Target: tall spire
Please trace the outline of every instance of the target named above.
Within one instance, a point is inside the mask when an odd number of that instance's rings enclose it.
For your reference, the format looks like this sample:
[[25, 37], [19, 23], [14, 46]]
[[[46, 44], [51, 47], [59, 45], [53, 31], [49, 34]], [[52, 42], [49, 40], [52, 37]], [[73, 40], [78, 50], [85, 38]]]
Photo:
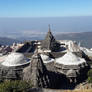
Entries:
[[48, 26], [49, 28], [48, 32], [51, 32], [50, 23]]
[[28, 65], [28, 67], [24, 69], [23, 73], [24, 75], [23, 76], [23, 80], [30, 81], [32, 81], [33, 86], [36, 87], [46, 87], [49, 85], [45, 84], [48, 82], [48, 79], [46, 79], [46, 74], [44, 74], [48, 71], [47, 70], [44, 64], [40, 55], [40, 53], [39, 55], [36, 51], [33, 56], [31, 62], [29, 67]]
[[57, 42], [51, 32], [50, 26], [49, 24], [49, 29], [44, 41], [42, 43], [42, 47], [44, 50], [48, 50], [55, 51], [56, 50], [58, 46], [56, 45], [58, 45]]

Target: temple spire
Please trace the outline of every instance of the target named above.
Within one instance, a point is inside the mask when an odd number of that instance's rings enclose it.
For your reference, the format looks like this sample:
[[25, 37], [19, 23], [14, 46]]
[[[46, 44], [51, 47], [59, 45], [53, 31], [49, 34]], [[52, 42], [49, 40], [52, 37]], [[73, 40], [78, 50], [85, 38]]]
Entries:
[[43, 50], [47, 50], [50, 51], [48, 50], [52, 51], [56, 51], [57, 47], [59, 47], [59, 45], [55, 39], [52, 33], [51, 32], [50, 26], [49, 24], [49, 29], [47, 34], [43, 42], [42, 43], [42, 48]]
[[38, 48], [36, 48], [36, 51], [35, 49], [34, 54], [40, 54], [38, 52]]
[[45, 73], [47, 72], [47, 70], [40, 55], [39, 53], [38, 55], [37, 49], [32, 57], [30, 64], [30, 66], [29, 66], [23, 70], [23, 72], [24, 76], [23, 74], [23, 80], [28, 81], [32, 81], [32, 84], [35, 88], [40, 87], [47, 87], [48, 85], [49, 84], [45, 84], [49, 81], [45, 78], [47, 77]]
[[49, 29], [48, 31], [51, 32], [50, 24], [48, 25]]

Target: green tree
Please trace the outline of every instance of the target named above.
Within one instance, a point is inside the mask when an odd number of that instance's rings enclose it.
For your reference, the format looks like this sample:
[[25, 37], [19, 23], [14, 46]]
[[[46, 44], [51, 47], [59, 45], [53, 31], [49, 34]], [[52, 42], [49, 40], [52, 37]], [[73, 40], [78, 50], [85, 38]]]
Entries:
[[0, 92], [26, 92], [26, 90], [32, 87], [31, 83], [30, 82], [28, 83], [25, 81], [19, 80], [15, 80], [17, 81], [5, 81], [0, 84]]

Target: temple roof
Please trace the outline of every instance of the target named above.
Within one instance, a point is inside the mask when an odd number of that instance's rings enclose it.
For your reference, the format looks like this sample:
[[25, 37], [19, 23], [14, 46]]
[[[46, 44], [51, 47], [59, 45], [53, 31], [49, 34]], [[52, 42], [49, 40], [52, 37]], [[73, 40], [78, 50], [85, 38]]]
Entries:
[[34, 51], [34, 47], [32, 42], [25, 42], [23, 46], [16, 50], [16, 52], [22, 53], [26, 53], [33, 52]]
[[54, 59], [49, 57], [48, 55], [42, 54], [41, 53], [41, 57], [43, 61], [43, 63], [47, 63], [54, 62]]
[[35, 88], [36, 87], [40, 86], [42, 86], [40, 87], [45, 86], [43, 85], [44, 81], [42, 81], [44, 76], [44, 73], [46, 73], [46, 68], [41, 58], [41, 57], [37, 52], [36, 50], [34, 54], [32, 57], [32, 61], [30, 62], [30, 66], [26, 67], [23, 71], [24, 74], [23, 79], [23, 80], [30, 81], [31, 80]]
[[64, 55], [64, 56], [56, 59], [56, 63], [66, 65], [77, 65], [81, 64], [86, 63], [85, 59], [81, 58], [82, 57], [79, 57], [73, 53], [69, 51]]
[[[36, 67], [37, 69], [41, 69], [44, 68], [43, 60], [42, 59], [40, 55], [37, 51], [37, 49], [32, 57], [32, 60], [30, 64], [32, 69], [32, 67]], [[38, 66], [36, 66], [36, 65], [37, 65]]]
[[[35, 76], [35, 73], [39, 71], [39, 70], [43, 71], [45, 66], [44, 65], [43, 61], [39, 53], [38, 54], [38, 50], [36, 49], [33, 56], [32, 57], [30, 64], [31, 65], [24, 69], [24, 71], [25, 73], [25, 69], [27, 71], [26, 68], [27, 69], [29, 70], [28, 71], [29, 72], [33, 73]], [[31, 68], [29, 69], [28, 69], [28, 68]], [[36, 71], [35, 70], [36, 68]], [[31, 70], [32, 71], [30, 71], [30, 70]], [[34, 72], [34, 71], [35, 71], [35, 72]]]
[[92, 57], [92, 50], [88, 49], [89, 48], [80, 47], [81, 49], [87, 56]]
[[20, 53], [12, 52], [12, 53], [8, 55], [2, 63], [2, 65], [7, 66], [18, 66], [23, 65], [29, 63], [29, 61], [24, 55]]
[[55, 51], [53, 50], [57, 49], [58, 45], [57, 42], [51, 32], [50, 27], [49, 28], [49, 29], [44, 41], [42, 43], [42, 48], [46, 50], [48, 50]]

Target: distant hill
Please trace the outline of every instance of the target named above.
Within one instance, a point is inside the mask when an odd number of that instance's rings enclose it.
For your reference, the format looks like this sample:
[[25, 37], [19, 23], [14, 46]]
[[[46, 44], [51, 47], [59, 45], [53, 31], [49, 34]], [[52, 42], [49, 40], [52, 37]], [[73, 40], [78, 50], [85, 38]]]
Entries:
[[[53, 33], [55, 36], [57, 40], [74, 40], [81, 43], [81, 47], [82, 46], [89, 48], [92, 48], [92, 32], [84, 32], [76, 33], [78, 32], [74, 33], [76, 32], [72, 33], [74, 32], [70, 33], [57, 33], [57, 35], [55, 35], [54, 31]], [[45, 38], [46, 34], [42, 34], [40, 35], [41, 36], [37, 35], [34, 37], [33, 38], [30, 34], [30, 37], [26, 37], [25, 35], [25, 37], [21, 37], [17, 39], [22, 41], [27, 40], [43, 40]]]
[[[57, 40], [74, 40], [81, 43], [81, 46], [88, 47], [88, 48], [92, 48], [92, 32], [82, 32], [78, 33], [59, 33], [56, 35], [55, 36]], [[41, 36], [37, 35], [36, 37], [30, 37], [32, 36], [28, 37], [21, 37], [16, 40], [17, 39], [13, 39], [5, 37], [0, 37], [0, 44], [3, 45], [10, 45], [15, 42], [18, 42], [28, 40], [43, 40], [45, 37], [45, 35], [39, 35]], [[53, 32], [53, 34], [54, 34], [54, 33]]]
[[0, 45], [10, 45], [14, 43], [15, 42], [21, 42], [19, 41], [18, 40], [5, 37], [0, 37]]
[[79, 33], [68, 33], [64, 34], [66, 33], [61, 33], [56, 35], [56, 39], [61, 40], [74, 40], [81, 43], [81, 45], [89, 48], [92, 48], [92, 32], [83, 32]]

